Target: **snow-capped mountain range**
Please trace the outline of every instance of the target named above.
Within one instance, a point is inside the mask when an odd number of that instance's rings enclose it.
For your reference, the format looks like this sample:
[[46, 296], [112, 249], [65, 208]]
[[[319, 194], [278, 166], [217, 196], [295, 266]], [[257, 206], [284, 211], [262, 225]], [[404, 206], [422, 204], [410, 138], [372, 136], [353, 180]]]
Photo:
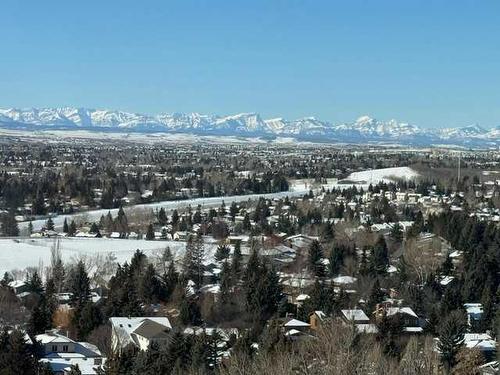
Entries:
[[363, 116], [351, 123], [335, 124], [310, 117], [290, 121], [280, 118], [265, 120], [257, 113], [246, 113], [229, 116], [203, 115], [196, 113], [186, 114], [180, 113], [149, 115], [117, 111], [62, 107], [58, 108], [24, 109], [0, 109], [0, 127], [9, 129], [34, 130], [58, 129], [63, 130], [85, 130], [147, 133], [149, 132], [186, 133], [201, 135], [210, 135], [271, 138], [278, 137], [289, 137], [301, 140], [324, 142], [347, 142], [352, 143], [383, 142], [424, 145], [439, 144], [451, 144], [475, 146], [500, 146], [500, 127], [485, 129], [477, 125], [458, 128], [427, 129], [394, 120], [386, 121], [379, 121], [368, 116]]

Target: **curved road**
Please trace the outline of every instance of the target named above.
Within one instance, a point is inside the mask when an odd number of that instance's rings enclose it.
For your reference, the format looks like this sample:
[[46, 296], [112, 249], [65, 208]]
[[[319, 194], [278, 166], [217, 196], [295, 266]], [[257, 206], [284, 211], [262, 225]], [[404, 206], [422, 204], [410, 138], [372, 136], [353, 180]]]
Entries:
[[[137, 209], [159, 209], [162, 207], [169, 212], [175, 209], [181, 209], [186, 208], [190, 205], [194, 209], [199, 205], [205, 208], [219, 207], [224, 202], [227, 206], [233, 202], [239, 202], [251, 200], [255, 200], [261, 197], [271, 199], [275, 198], [294, 197], [303, 195], [309, 192], [309, 189], [302, 189], [294, 191], [287, 191], [275, 193], [242, 195], [219, 197], [201, 198], [173, 201], [163, 201], [145, 204], [140, 204], [129, 206], [124, 206], [125, 212]], [[94, 221], [99, 220], [102, 215], [106, 215], [109, 211], [114, 217], [117, 213], [119, 209], [100, 209], [68, 214], [59, 215], [52, 218], [56, 228], [62, 228], [65, 219], [68, 219], [68, 222], [77, 217], [84, 217], [90, 221]], [[40, 230], [46, 222], [46, 219], [32, 220], [33, 230]], [[19, 228], [21, 231], [26, 230], [29, 222], [19, 222]]]

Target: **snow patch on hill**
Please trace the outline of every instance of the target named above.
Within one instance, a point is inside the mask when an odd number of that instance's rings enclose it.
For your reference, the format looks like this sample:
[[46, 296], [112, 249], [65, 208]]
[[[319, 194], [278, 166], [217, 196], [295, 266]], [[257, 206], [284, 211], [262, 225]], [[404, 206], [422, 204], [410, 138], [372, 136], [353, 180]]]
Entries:
[[364, 182], [368, 184], [377, 184], [380, 182], [387, 182], [385, 183], [393, 182], [398, 179], [413, 180], [420, 176], [416, 171], [408, 167], [395, 167], [393, 168], [387, 168], [363, 171], [351, 173], [346, 180], [351, 181], [362, 183]]

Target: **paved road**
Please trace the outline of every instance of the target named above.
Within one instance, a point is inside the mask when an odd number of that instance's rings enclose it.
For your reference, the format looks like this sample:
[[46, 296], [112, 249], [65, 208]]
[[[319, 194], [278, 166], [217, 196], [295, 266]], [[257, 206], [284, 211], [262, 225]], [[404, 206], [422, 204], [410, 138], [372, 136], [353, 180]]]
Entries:
[[[294, 197], [303, 195], [309, 191], [301, 189], [294, 191], [289, 191], [274, 193], [231, 196], [221, 197], [199, 198], [175, 201], [164, 201], [145, 204], [141, 204], [124, 207], [125, 212], [136, 209], [160, 209], [162, 206], [167, 212], [176, 209], [181, 209], [186, 208], [190, 205], [194, 209], [199, 205], [205, 208], [219, 207], [224, 202], [227, 206], [233, 202], [239, 202], [251, 200], [255, 200], [261, 197], [271, 199], [275, 198]], [[71, 214], [59, 215], [53, 218], [56, 229], [62, 228], [65, 219], [68, 219], [68, 222], [77, 217], [84, 217], [91, 221], [99, 220], [102, 215], [106, 215], [109, 211], [114, 217], [117, 213], [118, 209], [101, 209]], [[46, 221], [45, 219], [41, 219], [32, 221], [33, 229], [38, 230], [42, 228]], [[18, 224], [21, 231], [25, 230], [28, 226], [28, 222], [22, 222]]]

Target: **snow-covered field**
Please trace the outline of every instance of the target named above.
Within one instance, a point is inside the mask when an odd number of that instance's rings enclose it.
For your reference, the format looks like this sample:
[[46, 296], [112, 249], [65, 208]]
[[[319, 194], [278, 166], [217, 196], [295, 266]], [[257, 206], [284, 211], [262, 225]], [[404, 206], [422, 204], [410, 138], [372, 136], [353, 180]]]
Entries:
[[408, 167], [395, 167], [391, 168], [388, 168], [369, 170], [351, 173], [345, 180], [338, 180], [334, 178], [328, 179], [326, 184], [316, 184], [313, 179], [300, 179], [291, 181], [291, 186], [290, 190], [293, 192], [297, 191], [303, 193], [307, 192], [311, 189], [315, 190], [319, 188], [330, 189], [344, 189], [354, 187], [366, 189], [371, 184], [377, 184], [380, 182], [393, 182], [398, 179], [412, 180], [420, 176], [417, 172]]
[[397, 179], [402, 179], [411, 180], [416, 178], [420, 175], [415, 171], [408, 167], [396, 167], [392, 168], [387, 168], [363, 171], [351, 173], [347, 178], [347, 180], [352, 181], [363, 183], [372, 184], [376, 184], [382, 181], [387, 182], [393, 182]]
[[[200, 205], [204, 208], [218, 207], [224, 202], [227, 206], [233, 202], [242, 202], [250, 200], [255, 200], [261, 197], [269, 199], [299, 196], [306, 194], [311, 189], [324, 187], [326, 189], [335, 187], [341, 189], [353, 186], [366, 188], [370, 183], [375, 184], [381, 181], [389, 182], [397, 178], [413, 179], [418, 177], [418, 173], [408, 167], [397, 167], [393, 168], [387, 168], [355, 172], [349, 175], [346, 180], [355, 182], [344, 184], [336, 179], [328, 179], [327, 184], [319, 186], [312, 184], [311, 180], [296, 180], [291, 183], [290, 191], [286, 192], [219, 197], [205, 198], [199, 198], [177, 201], [165, 201], [126, 207], [125, 212], [136, 209], [143, 209], [158, 210], [163, 207], [170, 214], [174, 209], [178, 210], [187, 208], [189, 206], [195, 208]], [[61, 228], [65, 219], [69, 221], [73, 219], [83, 219], [86, 221], [98, 221], [102, 215], [106, 215], [109, 211], [113, 216], [117, 214], [118, 209], [100, 209], [76, 214], [60, 215], [53, 218], [56, 228]], [[32, 222], [33, 230], [40, 230], [47, 220], [36, 220]], [[18, 224], [21, 231], [26, 230], [28, 226], [28, 222], [22, 222]]]
[[294, 192], [299, 191], [304, 193], [310, 190], [320, 189], [322, 186], [326, 189], [337, 185], [339, 179], [335, 178], [328, 178], [326, 184], [320, 184], [314, 181], [314, 179], [299, 179], [290, 181], [290, 191]]
[[[116, 257], [116, 261], [122, 263], [130, 258], [137, 248], [149, 255], [155, 254], [169, 246], [177, 256], [182, 256], [186, 245], [182, 242], [111, 239], [105, 238], [61, 238], [61, 249], [63, 260], [68, 261], [86, 256], [105, 255], [111, 253]], [[0, 276], [3, 272], [15, 269], [23, 269], [27, 267], [37, 267], [42, 263], [47, 266], [50, 262], [50, 249], [54, 240], [45, 238], [21, 238], [17, 239], [0, 239]], [[294, 180], [291, 185], [291, 191], [287, 192], [211, 198], [200, 198], [181, 201], [174, 201], [160, 202], [133, 206], [125, 208], [125, 211], [136, 209], [148, 209], [155, 210], [163, 207], [168, 211], [201, 205], [204, 208], [220, 206], [223, 202], [227, 205], [231, 203], [257, 199], [261, 197], [270, 198], [283, 198], [287, 196], [300, 196], [308, 192], [311, 188], [316, 189], [322, 187], [313, 185], [311, 180]], [[411, 180], [418, 177], [418, 173], [408, 167], [398, 167], [355, 172], [347, 177], [347, 184], [330, 178], [323, 187], [328, 188], [345, 188], [353, 186], [366, 188], [370, 183], [375, 184], [381, 181], [387, 182], [402, 178]], [[112, 210], [95, 210], [81, 214], [61, 215], [54, 218], [55, 227], [61, 228], [65, 218], [72, 219], [80, 217], [90, 221], [97, 221], [104, 214], [110, 211], [112, 215], [116, 215], [117, 209]], [[217, 244], [207, 244], [207, 259], [213, 256]], [[37, 220], [32, 222], [35, 230], [40, 229], [44, 224], [46, 220]], [[27, 221], [19, 224], [21, 230], [26, 229], [28, 225]]]
[[[204, 208], [219, 207], [224, 202], [227, 206], [233, 202], [239, 202], [258, 199], [260, 197], [264, 197], [269, 199], [278, 198], [283, 198], [286, 196], [299, 196], [304, 194], [309, 190], [301, 190], [299, 189], [294, 191], [264, 194], [257, 194], [221, 197], [203, 198], [199, 198], [176, 201], [165, 201], [146, 204], [142, 204], [126, 207], [124, 209], [126, 213], [131, 210], [143, 209], [158, 210], [163, 207], [168, 213], [176, 209], [183, 209], [189, 206], [195, 208], [200, 205]], [[53, 218], [56, 228], [62, 228], [65, 218], [69, 221], [73, 219], [83, 219], [86, 221], [98, 221], [102, 215], [106, 215], [109, 211], [113, 216], [117, 214], [118, 209], [100, 209], [74, 214], [60, 215]], [[40, 230], [47, 220], [42, 220], [32, 220], [33, 230]], [[28, 222], [22, 222], [18, 224], [21, 231], [25, 230], [28, 226]]]
[[[211, 143], [230, 144], [242, 144], [250, 142], [247, 138], [242, 138], [234, 136], [229, 136], [221, 137], [206, 135], [206, 136], [187, 133], [141, 133], [133, 132], [129, 133], [123, 132], [108, 132], [81, 130], [44, 130], [30, 131], [0, 128], [0, 136], [15, 136], [25, 138], [33, 139], [37, 141], [43, 140], [51, 142], [58, 142], [62, 140], [92, 140], [121, 141], [150, 144], [161, 143], [187, 143], [191, 144], [207, 142]], [[252, 138], [251, 142], [256, 144], [259, 143], [269, 143], [268, 139]]]
[[[64, 262], [71, 262], [83, 258], [91, 258], [99, 255], [104, 257], [112, 253], [118, 263], [123, 263], [131, 258], [134, 252], [138, 249], [144, 252], [146, 255], [151, 256], [159, 254], [168, 246], [176, 257], [181, 257], [185, 250], [185, 243], [174, 241], [154, 241], [100, 238], [60, 238], [60, 251]], [[7, 271], [18, 270], [22, 270], [28, 267], [44, 267], [50, 265], [51, 253], [51, 248], [54, 243], [54, 239], [44, 238], [22, 238], [16, 239], [8, 238], [0, 239], [0, 275]], [[206, 246], [207, 254], [207, 259], [212, 258], [215, 245], [209, 244]]]

